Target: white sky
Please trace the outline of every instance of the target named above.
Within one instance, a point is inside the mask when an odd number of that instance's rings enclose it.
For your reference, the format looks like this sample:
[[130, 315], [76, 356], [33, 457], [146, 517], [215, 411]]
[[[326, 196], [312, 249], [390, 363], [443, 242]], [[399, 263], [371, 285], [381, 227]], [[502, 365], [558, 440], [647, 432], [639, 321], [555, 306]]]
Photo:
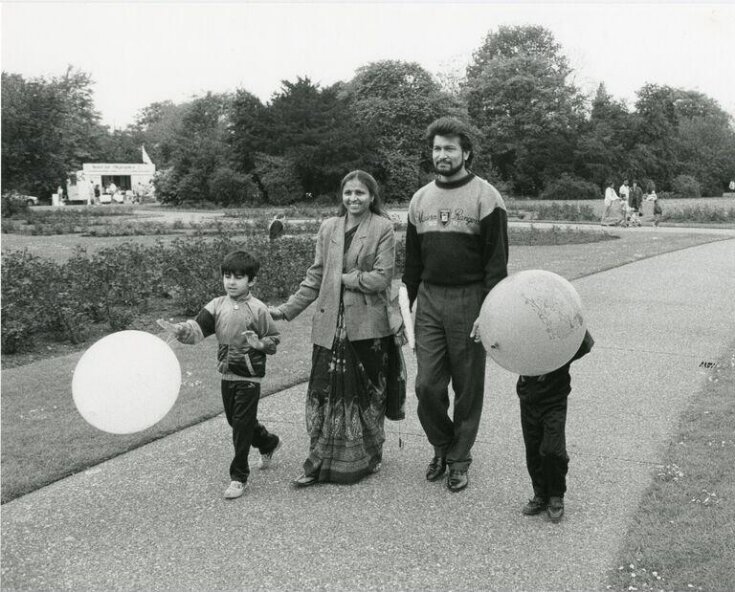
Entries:
[[501, 25], [539, 24], [552, 31], [575, 70], [576, 84], [591, 93], [602, 80], [614, 97], [633, 103], [636, 89], [649, 82], [702, 91], [735, 115], [735, 5], [720, 3], [615, 3], [603, 2], [549, 3], [435, 2], [330, 2], [260, 3], [136, 2], [114, 3], [53, 2], [2, 3], [2, 70], [30, 77], [61, 75], [69, 64], [91, 74], [95, 84], [95, 103], [106, 124], [121, 128], [133, 122], [138, 110], [157, 100], [184, 101], [208, 91], [219, 92], [245, 88], [267, 103], [282, 81], [306, 75], [323, 86], [352, 78], [356, 68], [381, 59], [416, 61], [433, 74], [466, 64], [489, 32]]

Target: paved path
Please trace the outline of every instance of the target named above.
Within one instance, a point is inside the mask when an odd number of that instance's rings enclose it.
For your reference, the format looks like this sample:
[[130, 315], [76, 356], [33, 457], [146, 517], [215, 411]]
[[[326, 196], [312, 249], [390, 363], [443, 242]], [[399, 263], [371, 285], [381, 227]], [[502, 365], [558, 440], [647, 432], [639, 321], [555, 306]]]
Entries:
[[513, 375], [489, 363], [485, 409], [468, 489], [456, 495], [422, 478], [431, 451], [416, 419], [413, 397], [409, 397], [408, 419], [400, 424], [389, 422], [382, 472], [352, 486], [321, 485], [301, 491], [289, 488], [289, 480], [298, 475], [307, 445], [303, 423], [303, 385], [262, 400], [260, 418], [286, 441], [277, 464], [268, 471], [254, 471], [245, 497], [229, 502], [222, 499], [230, 450], [228, 427], [221, 416], [148, 445], [18, 499], [2, 506], [2, 590], [467, 590], [602, 590], [621, 538], [684, 407], [706, 380], [707, 372], [698, 365], [723, 353], [735, 330], [735, 240], [727, 240], [670, 253], [576, 280], [596, 343], [593, 353], [575, 364], [567, 430], [571, 460], [566, 519], [556, 526], [542, 516], [526, 518], [518, 512], [530, 493], [524, 463]]

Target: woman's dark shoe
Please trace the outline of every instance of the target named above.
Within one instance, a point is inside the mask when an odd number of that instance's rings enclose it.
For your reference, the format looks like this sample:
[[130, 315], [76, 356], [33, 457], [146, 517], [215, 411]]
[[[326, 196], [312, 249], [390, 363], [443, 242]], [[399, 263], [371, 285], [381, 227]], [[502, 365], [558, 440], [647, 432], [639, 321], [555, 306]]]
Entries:
[[437, 457], [433, 457], [428, 466], [426, 472], [426, 479], [433, 482], [439, 480], [444, 474], [447, 466], [447, 462], [445, 457]]
[[319, 481], [316, 476], [308, 476], [303, 474], [291, 482], [294, 487], [305, 487], [310, 486], [315, 484]]
[[449, 490], [453, 492], [457, 492], [462, 490], [467, 487], [468, 483], [468, 475], [467, 471], [455, 470], [450, 469], [449, 476], [447, 482], [447, 486]]

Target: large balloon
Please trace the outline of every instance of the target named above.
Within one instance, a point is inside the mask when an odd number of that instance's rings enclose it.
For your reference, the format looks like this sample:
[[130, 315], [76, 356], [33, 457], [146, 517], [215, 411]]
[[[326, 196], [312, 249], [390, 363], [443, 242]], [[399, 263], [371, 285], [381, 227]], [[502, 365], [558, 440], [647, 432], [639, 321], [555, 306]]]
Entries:
[[542, 270], [527, 270], [512, 275], [499, 282], [486, 297], [480, 312], [480, 330], [482, 343], [493, 360], [505, 369], [521, 375], [534, 376], [545, 374], [561, 367], [571, 360], [578, 350], [584, 338], [586, 329], [581, 300], [571, 283], [557, 274]]
[[175, 403], [181, 385], [181, 370], [176, 355], [166, 342], [154, 335], [140, 331], [127, 330], [111, 334], [99, 340], [86, 351], [77, 363], [72, 382], [73, 399], [78, 410], [85, 420], [97, 429], [116, 434], [129, 434], [149, 428], [163, 418]]

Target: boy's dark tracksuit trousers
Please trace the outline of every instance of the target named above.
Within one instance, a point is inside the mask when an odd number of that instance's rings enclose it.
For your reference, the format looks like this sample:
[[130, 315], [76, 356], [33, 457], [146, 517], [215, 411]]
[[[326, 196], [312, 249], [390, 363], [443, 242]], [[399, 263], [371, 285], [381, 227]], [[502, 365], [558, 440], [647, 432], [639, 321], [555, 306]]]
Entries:
[[[520, 408], [521, 424], [526, 453], [526, 464], [532, 483], [534, 495], [546, 500], [552, 497], [563, 497], [566, 490], [566, 477], [568, 470], [569, 458], [566, 451], [565, 430], [569, 389], [543, 394], [543, 382], [539, 383], [537, 377], [520, 377], [517, 389], [520, 400]], [[563, 368], [569, 378], [569, 365]]]
[[561, 368], [542, 376], [519, 376], [516, 389], [520, 400], [521, 425], [526, 452], [526, 464], [532, 483], [534, 495], [548, 501], [549, 497], [563, 497], [566, 491], [566, 476], [568, 471], [569, 459], [566, 448], [565, 429], [568, 397], [571, 391], [570, 367], [572, 362], [589, 353], [595, 341], [587, 331], [579, 349], [571, 361]]
[[227, 421], [232, 428], [233, 442], [235, 454], [230, 467], [230, 476], [232, 480], [239, 481], [243, 483], [247, 482], [250, 473], [248, 458], [251, 446], [258, 449], [262, 454], [272, 452], [278, 444], [279, 438], [267, 430], [257, 419], [257, 408], [260, 397], [261, 387], [259, 383], [246, 381], [221, 380], [221, 386], [222, 398]]

